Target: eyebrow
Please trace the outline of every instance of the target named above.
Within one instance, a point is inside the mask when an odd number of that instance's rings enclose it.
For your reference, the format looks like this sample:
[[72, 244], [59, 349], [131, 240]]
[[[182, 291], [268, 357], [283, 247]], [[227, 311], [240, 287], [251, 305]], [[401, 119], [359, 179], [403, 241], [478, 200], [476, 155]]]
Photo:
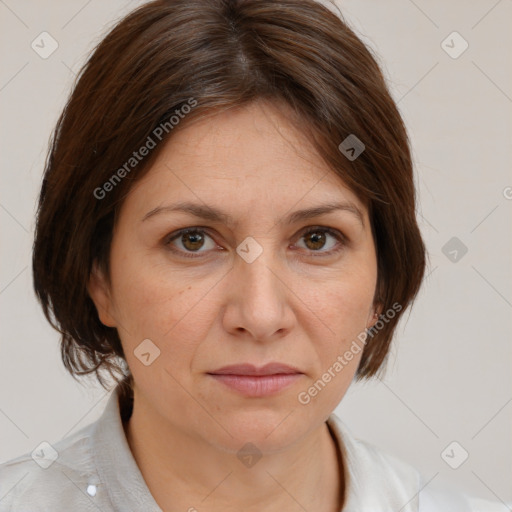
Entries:
[[[143, 222], [159, 214], [174, 212], [184, 212], [208, 221], [223, 223], [229, 226], [233, 226], [237, 224], [230, 215], [214, 207], [203, 204], [198, 204], [190, 202], [181, 202], [173, 205], [163, 206], [157, 207], [146, 213], [142, 219]], [[365, 226], [364, 217], [360, 209], [354, 204], [350, 202], [334, 202], [300, 210], [290, 213], [284, 220], [285, 223], [290, 224], [306, 220], [336, 211], [346, 211], [353, 214], [359, 221], [364, 228]]]

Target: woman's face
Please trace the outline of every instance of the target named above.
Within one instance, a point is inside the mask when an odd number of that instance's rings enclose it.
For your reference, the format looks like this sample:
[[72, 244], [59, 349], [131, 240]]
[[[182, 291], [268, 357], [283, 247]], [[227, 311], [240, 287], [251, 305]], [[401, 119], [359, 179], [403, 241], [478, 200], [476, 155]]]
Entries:
[[[256, 102], [247, 107], [191, 123], [172, 136], [145, 177], [133, 187], [122, 207], [114, 233], [111, 251], [111, 285], [108, 289], [98, 273], [89, 288], [104, 323], [118, 329], [129, 367], [134, 377], [136, 399], [172, 428], [233, 453], [249, 440], [262, 451], [281, 450], [322, 424], [342, 399], [356, 371], [362, 352], [352, 349], [352, 359], [343, 356], [374, 321], [373, 299], [376, 285], [377, 262], [368, 213], [356, 196], [328, 169], [303, 136], [269, 103]], [[292, 366], [298, 373], [279, 377], [220, 376], [214, 372], [228, 365], [250, 364], [258, 368], [271, 362]], [[340, 202], [344, 207], [308, 217], [297, 212], [323, 207]], [[184, 204], [195, 206], [187, 211], [175, 208]], [[188, 234], [179, 233], [183, 228], [192, 229]], [[227, 373], [243, 375], [244, 369]], [[208, 216], [193, 215], [197, 213], [210, 211]]]

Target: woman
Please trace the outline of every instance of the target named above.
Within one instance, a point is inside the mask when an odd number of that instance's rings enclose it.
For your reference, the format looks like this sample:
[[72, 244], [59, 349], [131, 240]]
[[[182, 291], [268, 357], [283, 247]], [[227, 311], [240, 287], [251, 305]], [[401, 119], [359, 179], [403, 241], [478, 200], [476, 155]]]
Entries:
[[373, 378], [383, 366], [397, 322], [419, 291], [425, 267], [425, 249], [416, 220], [412, 166], [406, 130], [374, 57], [340, 17], [314, 1], [159, 0], [140, 7], [118, 23], [97, 48], [83, 69], [54, 133], [41, 190], [33, 257], [34, 286], [47, 318], [61, 334], [63, 363], [74, 376], [94, 372], [105, 386], [109, 375], [118, 382], [100, 419], [70, 437], [0, 466], [1, 506], [7, 510], [282, 511], [376, 511], [479, 510], [476, 500], [433, 491], [414, 468], [355, 438], [333, 412], [353, 380]]

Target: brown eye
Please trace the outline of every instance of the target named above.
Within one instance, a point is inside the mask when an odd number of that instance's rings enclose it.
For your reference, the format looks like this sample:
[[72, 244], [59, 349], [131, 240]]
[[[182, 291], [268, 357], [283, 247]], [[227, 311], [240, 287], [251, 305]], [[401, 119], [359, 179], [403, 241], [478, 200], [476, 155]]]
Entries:
[[202, 233], [196, 232], [189, 232], [181, 235], [181, 242], [184, 247], [188, 250], [194, 251], [201, 248], [204, 243], [204, 237]]
[[[320, 253], [317, 255], [330, 255], [337, 252], [343, 248], [345, 240], [342, 234], [334, 230], [329, 228], [315, 227], [302, 234], [301, 238], [304, 242], [305, 248], [314, 253]], [[326, 247], [328, 248], [322, 251]]]
[[[198, 256], [216, 247], [216, 245], [212, 238], [202, 229], [196, 228], [185, 229], [169, 236], [165, 241], [165, 245], [170, 247], [172, 251], [186, 257], [196, 257], [195, 252]], [[208, 240], [210, 240], [210, 247], [208, 247]], [[199, 250], [205, 248], [205, 250]]]
[[322, 249], [326, 242], [327, 237], [326, 234], [320, 231], [314, 231], [308, 233], [305, 237], [307, 247], [312, 250], [317, 250]]

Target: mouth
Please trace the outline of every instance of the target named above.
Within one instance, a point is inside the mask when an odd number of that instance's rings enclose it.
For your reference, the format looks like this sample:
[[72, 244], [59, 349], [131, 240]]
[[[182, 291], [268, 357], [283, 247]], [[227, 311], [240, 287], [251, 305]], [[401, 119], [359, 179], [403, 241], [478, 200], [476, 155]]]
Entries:
[[262, 397], [274, 395], [290, 386], [304, 375], [301, 371], [294, 367], [280, 363], [270, 363], [261, 367], [257, 367], [251, 364], [246, 364], [234, 365], [223, 367], [208, 373], [213, 379], [238, 393], [248, 397]]

